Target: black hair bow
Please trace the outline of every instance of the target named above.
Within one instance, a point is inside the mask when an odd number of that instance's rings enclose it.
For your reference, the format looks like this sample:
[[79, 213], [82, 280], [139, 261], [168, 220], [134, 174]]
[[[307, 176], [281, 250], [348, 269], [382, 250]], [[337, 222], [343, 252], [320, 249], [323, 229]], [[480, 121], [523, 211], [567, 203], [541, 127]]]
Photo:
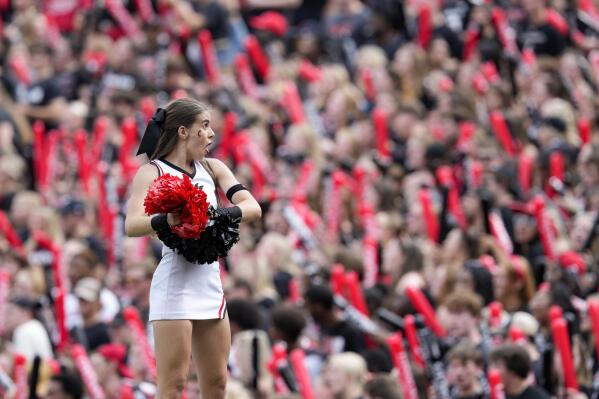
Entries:
[[136, 155], [145, 154], [149, 157], [151, 157], [155, 151], [160, 137], [162, 132], [162, 126], [166, 118], [166, 111], [158, 107], [151, 119], [149, 120], [140, 144], [138, 151]]

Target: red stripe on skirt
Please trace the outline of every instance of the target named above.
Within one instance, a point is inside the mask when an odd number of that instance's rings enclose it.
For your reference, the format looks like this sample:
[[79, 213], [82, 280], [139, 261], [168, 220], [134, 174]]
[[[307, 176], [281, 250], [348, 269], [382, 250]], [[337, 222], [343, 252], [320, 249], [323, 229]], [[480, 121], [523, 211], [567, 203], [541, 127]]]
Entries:
[[223, 293], [222, 301], [219, 309], [218, 316], [219, 319], [223, 317], [222, 316], [221, 314], [224, 307], [225, 301], [224, 295]]

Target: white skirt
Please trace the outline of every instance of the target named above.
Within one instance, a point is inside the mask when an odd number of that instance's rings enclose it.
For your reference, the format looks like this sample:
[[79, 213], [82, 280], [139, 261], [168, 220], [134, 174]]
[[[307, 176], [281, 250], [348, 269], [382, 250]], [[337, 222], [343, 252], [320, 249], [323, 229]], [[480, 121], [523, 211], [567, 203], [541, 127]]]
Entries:
[[162, 320], [191, 320], [224, 319], [226, 312], [226, 304], [220, 276], [219, 263], [215, 262], [208, 264], [196, 264], [188, 262], [183, 256], [175, 253], [171, 249], [165, 248], [160, 262], [153, 276], [150, 291], [150, 306], [149, 321]]

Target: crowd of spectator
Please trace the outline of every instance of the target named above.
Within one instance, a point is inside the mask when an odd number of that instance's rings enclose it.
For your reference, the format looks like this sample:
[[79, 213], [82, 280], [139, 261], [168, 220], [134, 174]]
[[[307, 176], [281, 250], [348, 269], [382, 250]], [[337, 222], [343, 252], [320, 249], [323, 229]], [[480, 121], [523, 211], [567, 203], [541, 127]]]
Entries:
[[[226, 398], [410, 399], [415, 398], [496, 398], [498, 388], [509, 398], [594, 398], [599, 396], [599, 274], [599, 141], [597, 112], [599, 83], [599, 2], [592, 0], [31, 0], [0, 0], [0, 397], [59, 399], [150, 398], [155, 395], [151, 325], [147, 322], [151, 279], [161, 253], [158, 239], [128, 238], [122, 228], [130, 180], [143, 160], [134, 156], [149, 116], [172, 99], [191, 96], [209, 104], [216, 143], [210, 154], [226, 162], [263, 206], [263, 221], [241, 226], [241, 240], [221, 263], [233, 344]], [[190, 369], [186, 398], [199, 398], [195, 371]], [[291, 357], [277, 355], [301, 352], [303, 374]]]

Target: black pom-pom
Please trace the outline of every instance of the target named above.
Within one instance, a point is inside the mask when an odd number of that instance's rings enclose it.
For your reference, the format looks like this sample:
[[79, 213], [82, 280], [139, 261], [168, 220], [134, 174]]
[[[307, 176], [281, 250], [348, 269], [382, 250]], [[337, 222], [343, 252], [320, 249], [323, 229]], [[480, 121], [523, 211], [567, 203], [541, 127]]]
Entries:
[[[210, 221], [201, 235], [199, 239], [184, 239], [171, 232], [171, 229], [164, 229], [157, 232], [159, 239], [167, 246], [185, 257], [189, 262], [202, 264], [215, 262], [221, 257], [225, 257], [234, 244], [239, 241], [239, 226], [241, 221], [241, 217], [234, 217], [230, 215], [224, 215]], [[211, 207], [208, 212], [212, 215], [215, 209]]]

